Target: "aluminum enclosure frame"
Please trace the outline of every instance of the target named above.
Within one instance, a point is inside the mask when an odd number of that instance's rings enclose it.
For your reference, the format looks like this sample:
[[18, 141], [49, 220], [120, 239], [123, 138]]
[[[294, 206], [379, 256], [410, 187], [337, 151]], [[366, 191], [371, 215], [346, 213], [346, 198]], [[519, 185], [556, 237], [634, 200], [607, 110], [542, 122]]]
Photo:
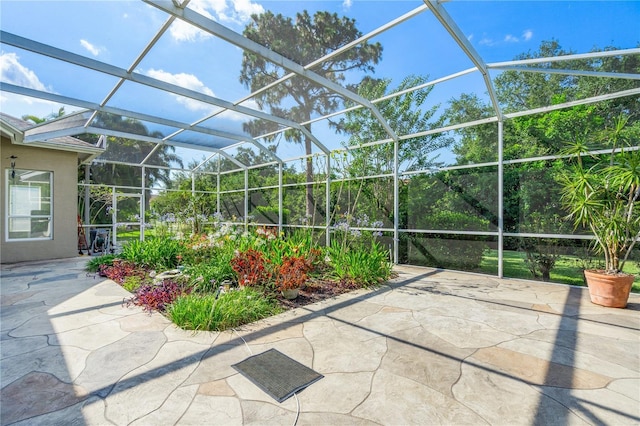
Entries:
[[[498, 201], [499, 221], [497, 233], [482, 233], [498, 237], [498, 276], [503, 277], [503, 240], [505, 236], [503, 225], [503, 144], [503, 123], [508, 119], [640, 94], [640, 88], [605, 94], [590, 98], [513, 113], [504, 113], [499, 104], [491, 76], [492, 71], [513, 70], [523, 72], [640, 80], [640, 74], [592, 72], [579, 70], [538, 68], [536, 64], [617, 56], [640, 55], [640, 48], [569, 55], [557, 57], [487, 63], [474, 48], [440, 1], [424, 0], [424, 4], [309, 64], [299, 64], [188, 8], [188, 2], [152, 0], [142, 0], [168, 17], [128, 68], [123, 68], [0, 30], [0, 43], [21, 49], [94, 72], [118, 78], [117, 82], [103, 97], [99, 103], [1, 82], [0, 88], [3, 92], [76, 106], [85, 110], [31, 128], [24, 133], [25, 144], [61, 137], [92, 133], [138, 140], [154, 144], [153, 151], [137, 164], [98, 159], [93, 161], [128, 165], [141, 168], [143, 177], [148, 168], [159, 167], [148, 163], [152, 154], [163, 145], [195, 149], [209, 153], [208, 158], [189, 171], [192, 177], [192, 192], [195, 192], [195, 177], [205, 162], [223, 158], [229, 160], [245, 175], [244, 192], [244, 209], [248, 213], [248, 170], [264, 165], [243, 164], [228, 152], [244, 145], [251, 145], [267, 156], [278, 168], [278, 227], [283, 228], [283, 165], [292, 159], [281, 157], [265, 146], [265, 140], [291, 129], [298, 131], [311, 141], [319, 151], [315, 156], [323, 156], [326, 162], [326, 213], [324, 228], [328, 245], [330, 236], [331, 156], [344, 149], [332, 150], [306, 127], [312, 123], [356, 109], [368, 109], [388, 134], [386, 139], [348, 148], [353, 149], [380, 143], [393, 144], [393, 177], [394, 226], [385, 230], [393, 233], [393, 261], [398, 263], [398, 243], [401, 231], [399, 225], [399, 178], [409, 174], [400, 171], [398, 154], [400, 141], [494, 122], [498, 129]], [[400, 92], [377, 99], [369, 100], [313, 72], [314, 66], [417, 16], [431, 12], [474, 66]], [[135, 70], [143, 59], [153, 51], [161, 37], [175, 20], [183, 21], [239, 48], [256, 54], [286, 69], [288, 73], [283, 78], [235, 101], [226, 100], [141, 74]], [[397, 135], [375, 104], [394, 97], [475, 73], [481, 74], [495, 114], [482, 119], [405, 135]], [[307, 122], [297, 122], [242, 105], [245, 101], [293, 77], [307, 79], [328, 91], [350, 101], [356, 105]], [[192, 122], [185, 122], [111, 106], [110, 102], [125, 82], [142, 85], [218, 107], [217, 111]], [[226, 111], [272, 122], [279, 126], [278, 130], [255, 137], [240, 133], [234, 133], [207, 126], [202, 123]], [[143, 136], [95, 126], [94, 122], [98, 113], [114, 114], [177, 129], [163, 138]], [[186, 142], [175, 138], [188, 131], [203, 137], [210, 143]], [[141, 215], [144, 219], [144, 197], [147, 190], [143, 178], [141, 184]], [[217, 174], [217, 204], [220, 205], [220, 173]], [[449, 233], [465, 234], [470, 231], [445, 231]], [[145, 238], [142, 221], [140, 238]], [[249, 225], [245, 216], [243, 226]], [[114, 244], [116, 236], [114, 218]]]

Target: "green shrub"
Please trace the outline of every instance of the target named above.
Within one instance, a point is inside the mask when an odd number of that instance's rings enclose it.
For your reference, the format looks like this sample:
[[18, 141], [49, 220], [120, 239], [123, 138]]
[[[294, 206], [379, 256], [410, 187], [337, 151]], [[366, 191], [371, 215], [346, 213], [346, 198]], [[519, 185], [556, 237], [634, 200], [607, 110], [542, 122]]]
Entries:
[[132, 275], [134, 276], [129, 276], [125, 277], [123, 282], [122, 283], [122, 287], [126, 290], [132, 293], [136, 291], [143, 283], [144, 279], [139, 276]]
[[183, 243], [177, 240], [166, 238], [152, 238], [142, 241], [136, 240], [130, 241], [123, 246], [119, 257], [135, 263], [139, 265], [157, 269], [172, 269], [176, 267], [182, 254], [185, 249]]
[[487, 219], [461, 212], [440, 210], [424, 216], [420, 222], [419, 226], [428, 229], [459, 230], [484, 231], [489, 230], [490, 223]]
[[[254, 221], [255, 223], [264, 224], [270, 224], [277, 225], [279, 222], [279, 211], [278, 207], [264, 206], [258, 206], [253, 209], [254, 210], [250, 213], [255, 216]], [[290, 212], [290, 210], [286, 208], [282, 210], [283, 218], [283, 223], [288, 223]]]
[[443, 235], [439, 234], [419, 235], [421, 236], [409, 235], [410, 246], [409, 251], [410, 261], [415, 264], [437, 268], [456, 269], [466, 271], [474, 271], [478, 269], [482, 261], [484, 251], [489, 247], [483, 236], [456, 235], [450, 234]]
[[390, 277], [392, 266], [390, 262], [389, 253], [382, 245], [377, 242], [373, 241], [369, 247], [358, 246], [345, 249], [339, 240], [333, 240], [327, 250], [332, 270], [331, 275], [351, 287], [365, 287], [381, 283]]
[[217, 256], [197, 264], [186, 266], [183, 273], [189, 277], [189, 283], [193, 288], [194, 291], [201, 293], [214, 292], [222, 281], [228, 280], [235, 282], [236, 276], [234, 271], [231, 266], [231, 260], [233, 256], [227, 257], [224, 252]]
[[234, 290], [221, 295], [216, 299], [216, 294], [191, 294], [182, 296], [175, 300], [167, 309], [167, 313], [172, 322], [183, 329], [207, 331], [222, 331], [255, 321], [282, 312], [276, 300], [266, 297], [257, 290], [250, 288], [246, 288], [239, 290]]
[[[466, 270], [476, 270], [481, 264], [484, 250], [489, 247], [482, 239], [474, 236], [449, 234], [442, 233], [418, 236], [409, 236], [410, 242], [421, 255], [422, 259], [419, 264], [433, 267]], [[422, 222], [427, 229], [460, 230], [468, 230], [481, 231], [489, 229], [489, 220], [460, 212], [438, 211], [423, 218]]]
[[111, 266], [113, 264], [113, 260], [117, 257], [115, 254], [108, 254], [101, 256], [95, 256], [89, 259], [85, 267], [88, 272], [98, 272], [101, 265]]

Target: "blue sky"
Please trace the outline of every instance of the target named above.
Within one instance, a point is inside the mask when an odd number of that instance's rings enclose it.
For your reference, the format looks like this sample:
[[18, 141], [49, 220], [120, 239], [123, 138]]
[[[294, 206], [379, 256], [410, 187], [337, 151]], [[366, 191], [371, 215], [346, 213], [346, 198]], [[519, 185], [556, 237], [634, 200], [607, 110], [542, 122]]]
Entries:
[[[452, 0], [442, 4], [486, 62], [506, 61], [524, 52], [537, 50], [543, 40], [556, 39], [564, 49], [580, 53], [608, 46], [631, 48], [640, 45], [640, 1], [466, 1]], [[138, 1], [1, 1], [0, 6], [0, 22], [2, 30], [124, 68], [128, 68], [167, 18], [155, 8]], [[238, 82], [242, 55], [239, 49], [181, 23], [174, 23], [151, 53], [135, 68], [137, 72], [230, 101], [236, 101], [250, 92]], [[384, 47], [382, 62], [376, 67], [375, 76], [391, 78], [393, 88], [408, 74], [430, 75], [431, 80], [472, 67], [470, 63], [428, 10], [376, 38]], [[309, 11], [326, 10], [353, 18], [363, 34], [422, 5], [423, 1], [304, 1], [192, 0], [189, 7], [241, 33], [251, 14], [267, 10], [293, 17], [303, 7]], [[2, 44], [0, 48], [1, 81], [100, 103], [117, 82], [115, 78], [81, 70]], [[193, 122], [211, 111], [210, 107], [191, 100], [181, 99], [130, 83], [126, 83], [107, 105]], [[14, 116], [29, 114], [43, 117], [58, 110], [59, 106], [2, 92], [0, 96], [0, 110]], [[478, 92], [482, 97], [485, 89], [478, 73], [435, 88], [430, 97], [432, 103], [445, 105], [448, 100], [464, 92]], [[239, 132], [242, 120], [237, 114], [225, 113], [208, 123], [221, 129]], [[339, 146], [340, 140], [327, 129], [317, 129], [329, 147]], [[361, 79], [362, 73], [348, 76], [352, 82]], [[257, 108], [250, 100], [245, 106]], [[66, 106], [67, 113], [76, 108]]]

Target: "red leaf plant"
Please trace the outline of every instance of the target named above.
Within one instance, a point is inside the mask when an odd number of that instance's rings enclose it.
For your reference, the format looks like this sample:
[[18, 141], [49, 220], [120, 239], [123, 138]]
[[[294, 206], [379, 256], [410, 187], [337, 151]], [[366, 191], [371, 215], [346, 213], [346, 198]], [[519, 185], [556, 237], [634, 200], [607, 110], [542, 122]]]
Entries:
[[266, 283], [270, 279], [271, 275], [266, 266], [266, 262], [261, 252], [251, 249], [250, 249], [244, 252], [237, 253], [231, 261], [232, 268], [236, 273], [238, 277], [238, 284], [242, 286], [255, 286], [262, 283]]
[[150, 312], [154, 311], [164, 312], [168, 306], [172, 303], [180, 296], [190, 293], [191, 288], [178, 283], [172, 280], [167, 279], [157, 284], [149, 284], [143, 285], [137, 289], [133, 297], [127, 301], [127, 306], [131, 305], [142, 306], [144, 310]]
[[301, 288], [308, 278], [307, 273], [311, 270], [312, 264], [304, 257], [293, 257], [285, 256], [282, 261], [282, 263], [277, 270], [276, 275], [276, 287], [281, 291]]
[[100, 265], [100, 275], [105, 276], [119, 284], [123, 283], [126, 277], [132, 276], [136, 276], [142, 279], [144, 279], [146, 275], [146, 271], [142, 268], [136, 265], [135, 263], [119, 259], [114, 259], [112, 265], [105, 265], [107, 264]]

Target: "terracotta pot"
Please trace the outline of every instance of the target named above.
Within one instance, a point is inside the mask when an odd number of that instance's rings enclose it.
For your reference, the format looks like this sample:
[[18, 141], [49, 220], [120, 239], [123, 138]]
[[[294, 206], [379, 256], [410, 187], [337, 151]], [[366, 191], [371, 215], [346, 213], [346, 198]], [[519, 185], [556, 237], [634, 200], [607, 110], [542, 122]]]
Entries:
[[296, 289], [292, 289], [282, 290], [282, 294], [285, 299], [292, 300], [298, 297], [299, 291], [299, 290], [297, 287]]
[[592, 303], [607, 307], [622, 308], [626, 307], [632, 284], [634, 280], [634, 275], [620, 273], [616, 275], [611, 274], [607, 274], [602, 270], [585, 270], [584, 273], [589, 290], [590, 296]]

